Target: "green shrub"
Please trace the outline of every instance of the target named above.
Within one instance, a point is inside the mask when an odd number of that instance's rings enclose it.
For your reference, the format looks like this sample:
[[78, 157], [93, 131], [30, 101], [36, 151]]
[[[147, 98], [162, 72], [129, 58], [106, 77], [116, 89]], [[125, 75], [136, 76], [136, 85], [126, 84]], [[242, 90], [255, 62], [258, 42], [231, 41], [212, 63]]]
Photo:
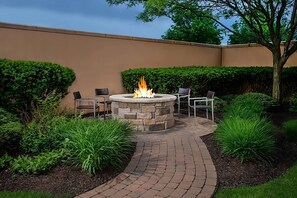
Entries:
[[297, 120], [290, 120], [288, 121], [283, 124], [284, 132], [284, 133], [286, 137], [289, 141], [297, 141]]
[[297, 112], [297, 93], [295, 93], [290, 97], [289, 102], [289, 111], [293, 112]]
[[67, 141], [66, 147], [73, 156], [73, 158], [78, 165], [81, 165], [83, 170], [94, 174], [97, 170], [101, 170], [107, 167], [116, 168], [120, 167], [123, 162], [127, 157], [128, 153], [130, 153], [133, 145], [131, 141], [132, 129], [130, 125], [116, 120], [109, 120], [104, 122], [99, 120], [93, 119], [84, 119], [78, 118], [70, 121], [68, 127], [69, 125], [68, 143]]
[[29, 123], [27, 127], [24, 131], [24, 134], [21, 141], [21, 145], [23, 149], [27, 152], [37, 154], [43, 152], [51, 151], [52, 150], [61, 148], [64, 140], [63, 133], [58, 127], [58, 125], [61, 125], [68, 120], [64, 117], [59, 115], [59, 113], [56, 109], [59, 104], [61, 100], [61, 96], [54, 91], [47, 96], [43, 99], [39, 98], [36, 98], [37, 104], [32, 116], [33, 120]]
[[274, 138], [275, 129], [271, 123], [262, 118], [256, 117], [252, 119], [243, 119], [239, 117], [232, 117], [223, 120], [218, 126], [215, 132], [215, 136], [224, 153], [240, 159], [242, 162], [250, 160], [253, 160], [265, 162], [269, 162], [274, 159], [275, 147], [275, 136]]
[[37, 121], [33, 120], [27, 127], [24, 131], [24, 134], [20, 142], [22, 149], [29, 153], [38, 154], [43, 152], [47, 152], [52, 150], [61, 148], [63, 147], [63, 143], [65, 140], [63, 133], [60, 129], [58, 125], [61, 124], [61, 125], [65, 122], [67, 122], [67, 119], [63, 117], [56, 117], [49, 121], [45, 124], [46, 123], [38, 123]]
[[14, 115], [8, 112], [2, 108], [0, 108], [0, 156], [2, 154], [1, 153], [10, 152], [16, 150], [19, 146], [19, 142], [21, 138], [23, 127], [23, 126], [18, 118]]
[[[198, 96], [205, 95], [209, 89], [216, 92], [216, 96], [220, 96], [230, 94], [241, 94], [247, 92], [259, 92], [268, 94], [272, 93], [272, 89], [273, 67], [209, 67], [189, 66], [187, 67], [156, 68], [130, 69], [122, 72], [122, 79], [124, 88], [129, 92], [133, 92], [137, 85], [141, 76], [144, 76], [149, 87], [152, 88], [155, 93], [177, 93], [179, 87], [187, 87], [191, 88], [191, 96]], [[297, 91], [297, 67], [292, 67], [283, 69], [283, 86], [282, 88], [284, 97], [289, 97], [292, 93]]]
[[2, 169], [9, 165], [13, 158], [7, 154], [6, 154], [0, 157], [0, 169]]
[[224, 118], [237, 117], [239, 117], [243, 119], [250, 119], [256, 117], [263, 117], [264, 113], [264, 109], [260, 102], [251, 100], [246, 100], [243, 102], [233, 102], [228, 106], [226, 106], [224, 116]]
[[240, 104], [245, 105], [249, 103], [260, 103], [262, 106], [264, 111], [270, 111], [275, 110], [278, 106], [277, 100], [265, 94], [261, 93], [246, 93], [236, 97], [232, 102], [232, 104]]
[[38, 174], [43, 173], [50, 170], [53, 166], [57, 165], [63, 159], [69, 155], [65, 149], [61, 149], [59, 150], [52, 151], [50, 152], [42, 153], [39, 155], [33, 157], [25, 156], [20, 156], [16, 159], [11, 162], [11, 169], [15, 172], [17, 172], [23, 174]]
[[15, 112], [25, 112], [29, 115], [36, 103], [35, 96], [42, 97], [55, 90], [63, 96], [67, 93], [67, 89], [72, 83], [75, 79], [75, 73], [71, 69], [63, 67], [57, 64], [50, 63], [44, 62], [22, 61], [15, 61], [3, 59], [0, 59], [0, 106]]

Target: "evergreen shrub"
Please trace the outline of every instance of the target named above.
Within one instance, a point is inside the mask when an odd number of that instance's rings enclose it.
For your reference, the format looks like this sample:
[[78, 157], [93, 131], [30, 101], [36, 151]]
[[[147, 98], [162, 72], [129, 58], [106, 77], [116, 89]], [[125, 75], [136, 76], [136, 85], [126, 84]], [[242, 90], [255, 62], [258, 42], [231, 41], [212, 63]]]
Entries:
[[[122, 79], [124, 88], [129, 92], [132, 93], [137, 86], [138, 83], [141, 76], [144, 76], [149, 87], [152, 88], [155, 93], [177, 93], [179, 87], [187, 87], [191, 88], [191, 94], [194, 96], [206, 95], [208, 90], [212, 90], [216, 92], [216, 96], [221, 96], [229, 94], [241, 94], [247, 92], [259, 92], [271, 95], [272, 89], [273, 67], [214, 67], [192, 66], [186, 67], [156, 68], [150, 68], [130, 69], [122, 72]], [[283, 86], [282, 88], [284, 97], [288, 97], [295, 91], [297, 91], [297, 67], [283, 68]]]
[[68, 87], [72, 84], [75, 79], [75, 73], [71, 69], [52, 63], [44, 62], [22, 61], [16, 61], [4, 59], [0, 59], [0, 106], [10, 111], [19, 112], [25, 112], [29, 115], [36, 102], [35, 100], [35, 96], [42, 97], [55, 90], [57, 93], [61, 93], [64, 97], [66, 95]]

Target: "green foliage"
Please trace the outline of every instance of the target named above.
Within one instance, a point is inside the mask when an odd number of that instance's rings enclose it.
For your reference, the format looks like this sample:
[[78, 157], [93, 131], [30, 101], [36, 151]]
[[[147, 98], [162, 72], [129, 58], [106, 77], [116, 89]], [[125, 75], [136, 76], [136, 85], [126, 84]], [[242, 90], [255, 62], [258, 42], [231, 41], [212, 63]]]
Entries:
[[[149, 87], [152, 88], [155, 93], [177, 93], [179, 87], [187, 87], [191, 88], [191, 96], [198, 96], [205, 95], [209, 89], [216, 92], [216, 96], [219, 96], [231, 94], [241, 94], [247, 92], [259, 92], [271, 95], [272, 91], [272, 86], [273, 68], [269, 67], [209, 67], [189, 66], [187, 67], [155, 68], [130, 69], [122, 72], [122, 79], [124, 88], [129, 92], [132, 93], [137, 86], [138, 83], [141, 76], [144, 76]], [[284, 68], [283, 75], [283, 97], [289, 97], [292, 93], [297, 91], [297, 67], [291, 67], [289, 68]]]
[[277, 101], [273, 98], [265, 94], [261, 93], [246, 93], [244, 94], [239, 96], [235, 98], [232, 102], [234, 104], [240, 104], [245, 105], [248, 103], [259, 103], [263, 108], [263, 110], [267, 111], [271, 111], [276, 109], [278, 106], [278, 105]]
[[81, 165], [83, 170], [94, 174], [97, 170], [101, 170], [107, 167], [116, 168], [120, 167], [123, 162], [131, 151], [133, 145], [131, 141], [132, 129], [130, 125], [116, 120], [109, 120], [104, 122], [96, 119], [84, 119], [79, 118], [71, 120], [68, 124], [69, 132], [68, 137], [68, 141], [66, 145], [67, 148], [73, 156], [73, 158], [78, 165]]
[[57, 93], [61, 93], [63, 97], [67, 92], [68, 87], [70, 86], [75, 79], [75, 74], [71, 69], [63, 67], [57, 64], [43, 62], [21, 61], [15, 61], [3, 59], [0, 59], [0, 106], [15, 112], [25, 112], [29, 114], [35, 106], [36, 102], [35, 97], [43, 97], [47, 95], [55, 89]]
[[4, 168], [9, 165], [13, 158], [7, 154], [4, 154], [4, 155], [0, 157], [0, 169]]
[[220, 40], [222, 39], [221, 35], [221, 31], [218, 27], [216, 23], [212, 20], [210, 18], [200, 17], [206, 15], [214, 17], [212, 14], [206, 11], [202, 11], [196, 8], [197, 12], [193, 12], [189, 10], [188, 11], [184, 10], [181, 12], [178, 7], [174, 7], [175, 11], [170, 17], [174, 23], [165, 33], [162, 37], [162, 39], [185, 41], [201, 43], [216, 44], [221, 44]]
[[54, 149], [58, 149], [63, 147], [63, 143], [65, 139], [63, 135], [64, 130], [63, 132], [59, 129], [59, 125], [60, 123], [63, 127], [64, 125], [63, 124], [67, 119], [63, 117], [56, 117], [46, 123], [40, 123], [34, 120], [28, 125], [24, 132], [24, 134], [21, 140], [21, 146], [25, 151], [29, 153], [38, 154], [42, 152], [45, 152], [50, 151]]
[[290, 107], [289, 106], [289, 111], [293, 112], [297, 112], [297, 93], [295, 93], [290, 97], [289, 101]]
[[223, 153], [227, 154], [240, 159], [242, 162], [250, 160], [255, 160], [263, 162], [269, 162], [273, 160], [273, 156], [275, 152], [275, 140], [273, 135], [274, 129], [271, 123], [262, 118], [258, 117], [254, 117], [253, 119], [243, 119], [239, 117], [231, 117], [223, 120], [218, 126], [217, 130], [215, 131], [215, 135], [222, 149]]
[[[238, 44], [255, 43], [259, 43], [259, 41], [255, 33], [241, 20], [237, 21], [232, 25], [232, 27], [235, 33], [232, 33], [230, 36], [229, 34], [228, 44]], [[263, 36], [267, 41], [271, 41], [268, 25], [262, 24], [263, 32]], [[281, 30], [280, 38], [281, 36], [281, 41], [283, 41], [287, 39], [288, 35], [285, 31], [284, 25], [283, 24], [280, 30]]]
[[286, 137], [289, 141], [297, 141], [297, 120], [290, 120], [288, 121], [283, 124], [284, 132], [284, 133]]
[[54, 91], [43, 98], [36, 97], [36, 106], [32, 115], [33, 120], [29, 123], [27, 127], [24, 131], [24, 134], [21, 141], [21, 145], [23, 149], [27, 152], [37, 154], [43, 152], [50, 151], [54, 149], [58, 149], [62, 147], [62, 143], [65, 139], [62, 133], [58, 127], [58, 125], [63, 124], [67, 119], [60, 115], [59, 111], [56, 109], [59, 104], [61, 100], [61, 94], [58, 94]]
[[263, 115], [263, 110], [264, 110], [262, 106], [259, 102], [250, 101], [246, 101], [246, 103], [233, 103], [225, 108], [224, 118], [241, 117], [239, 118], [246, 119], [251, 119], [255, 117], [262, 117]]
[[16, 150], [19, 146], [19, 142], [22, 134], [23, 126], [18, 118], [14, 115], [8, 112], [2, 108], [0, 108], [0, 154], [4, 152], [10, 152]]
[[49, 170], [54, 166], [58, 164], [64, 158], [68, 155], [67, 151], [64, 149], [59, 149], [61, 150], [56, 150], [44, 153], [42, 153], [39, 155], [33, 157], [25, 156], [20, 156], [16, 159], [11, 162], [11, 169], [15, 172], [17, 172], [23, 174], [38, 174], [43, 173]]

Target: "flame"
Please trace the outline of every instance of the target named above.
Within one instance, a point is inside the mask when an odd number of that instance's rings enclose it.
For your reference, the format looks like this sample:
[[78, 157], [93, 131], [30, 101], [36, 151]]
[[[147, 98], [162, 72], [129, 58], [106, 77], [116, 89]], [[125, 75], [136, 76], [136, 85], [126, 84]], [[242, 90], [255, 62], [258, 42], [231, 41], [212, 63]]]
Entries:
[[135, 90], [133, 98], [137, 98], [141, 97], [150, 98], [154, 97], [155, 93], [152, 92], [152, 89], [148, 89], [147, 86], [146, 82], [144, 78], [144, 77], [143, 75], [140, 79], [140, 82], [138, 84], [138, 89]]

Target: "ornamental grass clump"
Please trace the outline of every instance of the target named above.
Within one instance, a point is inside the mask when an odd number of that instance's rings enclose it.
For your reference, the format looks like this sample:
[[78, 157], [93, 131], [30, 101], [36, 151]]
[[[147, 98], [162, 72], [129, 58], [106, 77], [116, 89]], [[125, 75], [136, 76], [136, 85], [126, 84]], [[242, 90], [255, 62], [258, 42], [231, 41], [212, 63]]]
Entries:
[[239, 159], [243, 162], [250, 160], [254, 160], [264, 162], [269, 162], [273, 160], [275, 151], [275, 141], [274, 134], [275, 130], [272, 124], [263, 118], [257, 117], [250, 119], [244, 119], [240, 117], [232, 117], [223, 120], [219, 125], [215, 133], [216, 138], [221, 146], [223, 153], [230, 155]]
[[66, 147], [72, 155], [74, 162], [78, 165], [82, 166], [83, 170], [90, 173], [94, 173], [108, 167], [117, 169], [121, 167], [121, 165], [127, 158], [127, 157], [131, 152], [133, 148], [133, 144], [131, 140], [132, 134], [132, 130], [131, 126], [127, 123], [121, 122], [117, 120], [109, 120], [104, 122], [99, 120], [93, 119], [86, 119], [76, 118], [78, 119], [71, 120], [69, 124], [68, 142], [66, 143]]

